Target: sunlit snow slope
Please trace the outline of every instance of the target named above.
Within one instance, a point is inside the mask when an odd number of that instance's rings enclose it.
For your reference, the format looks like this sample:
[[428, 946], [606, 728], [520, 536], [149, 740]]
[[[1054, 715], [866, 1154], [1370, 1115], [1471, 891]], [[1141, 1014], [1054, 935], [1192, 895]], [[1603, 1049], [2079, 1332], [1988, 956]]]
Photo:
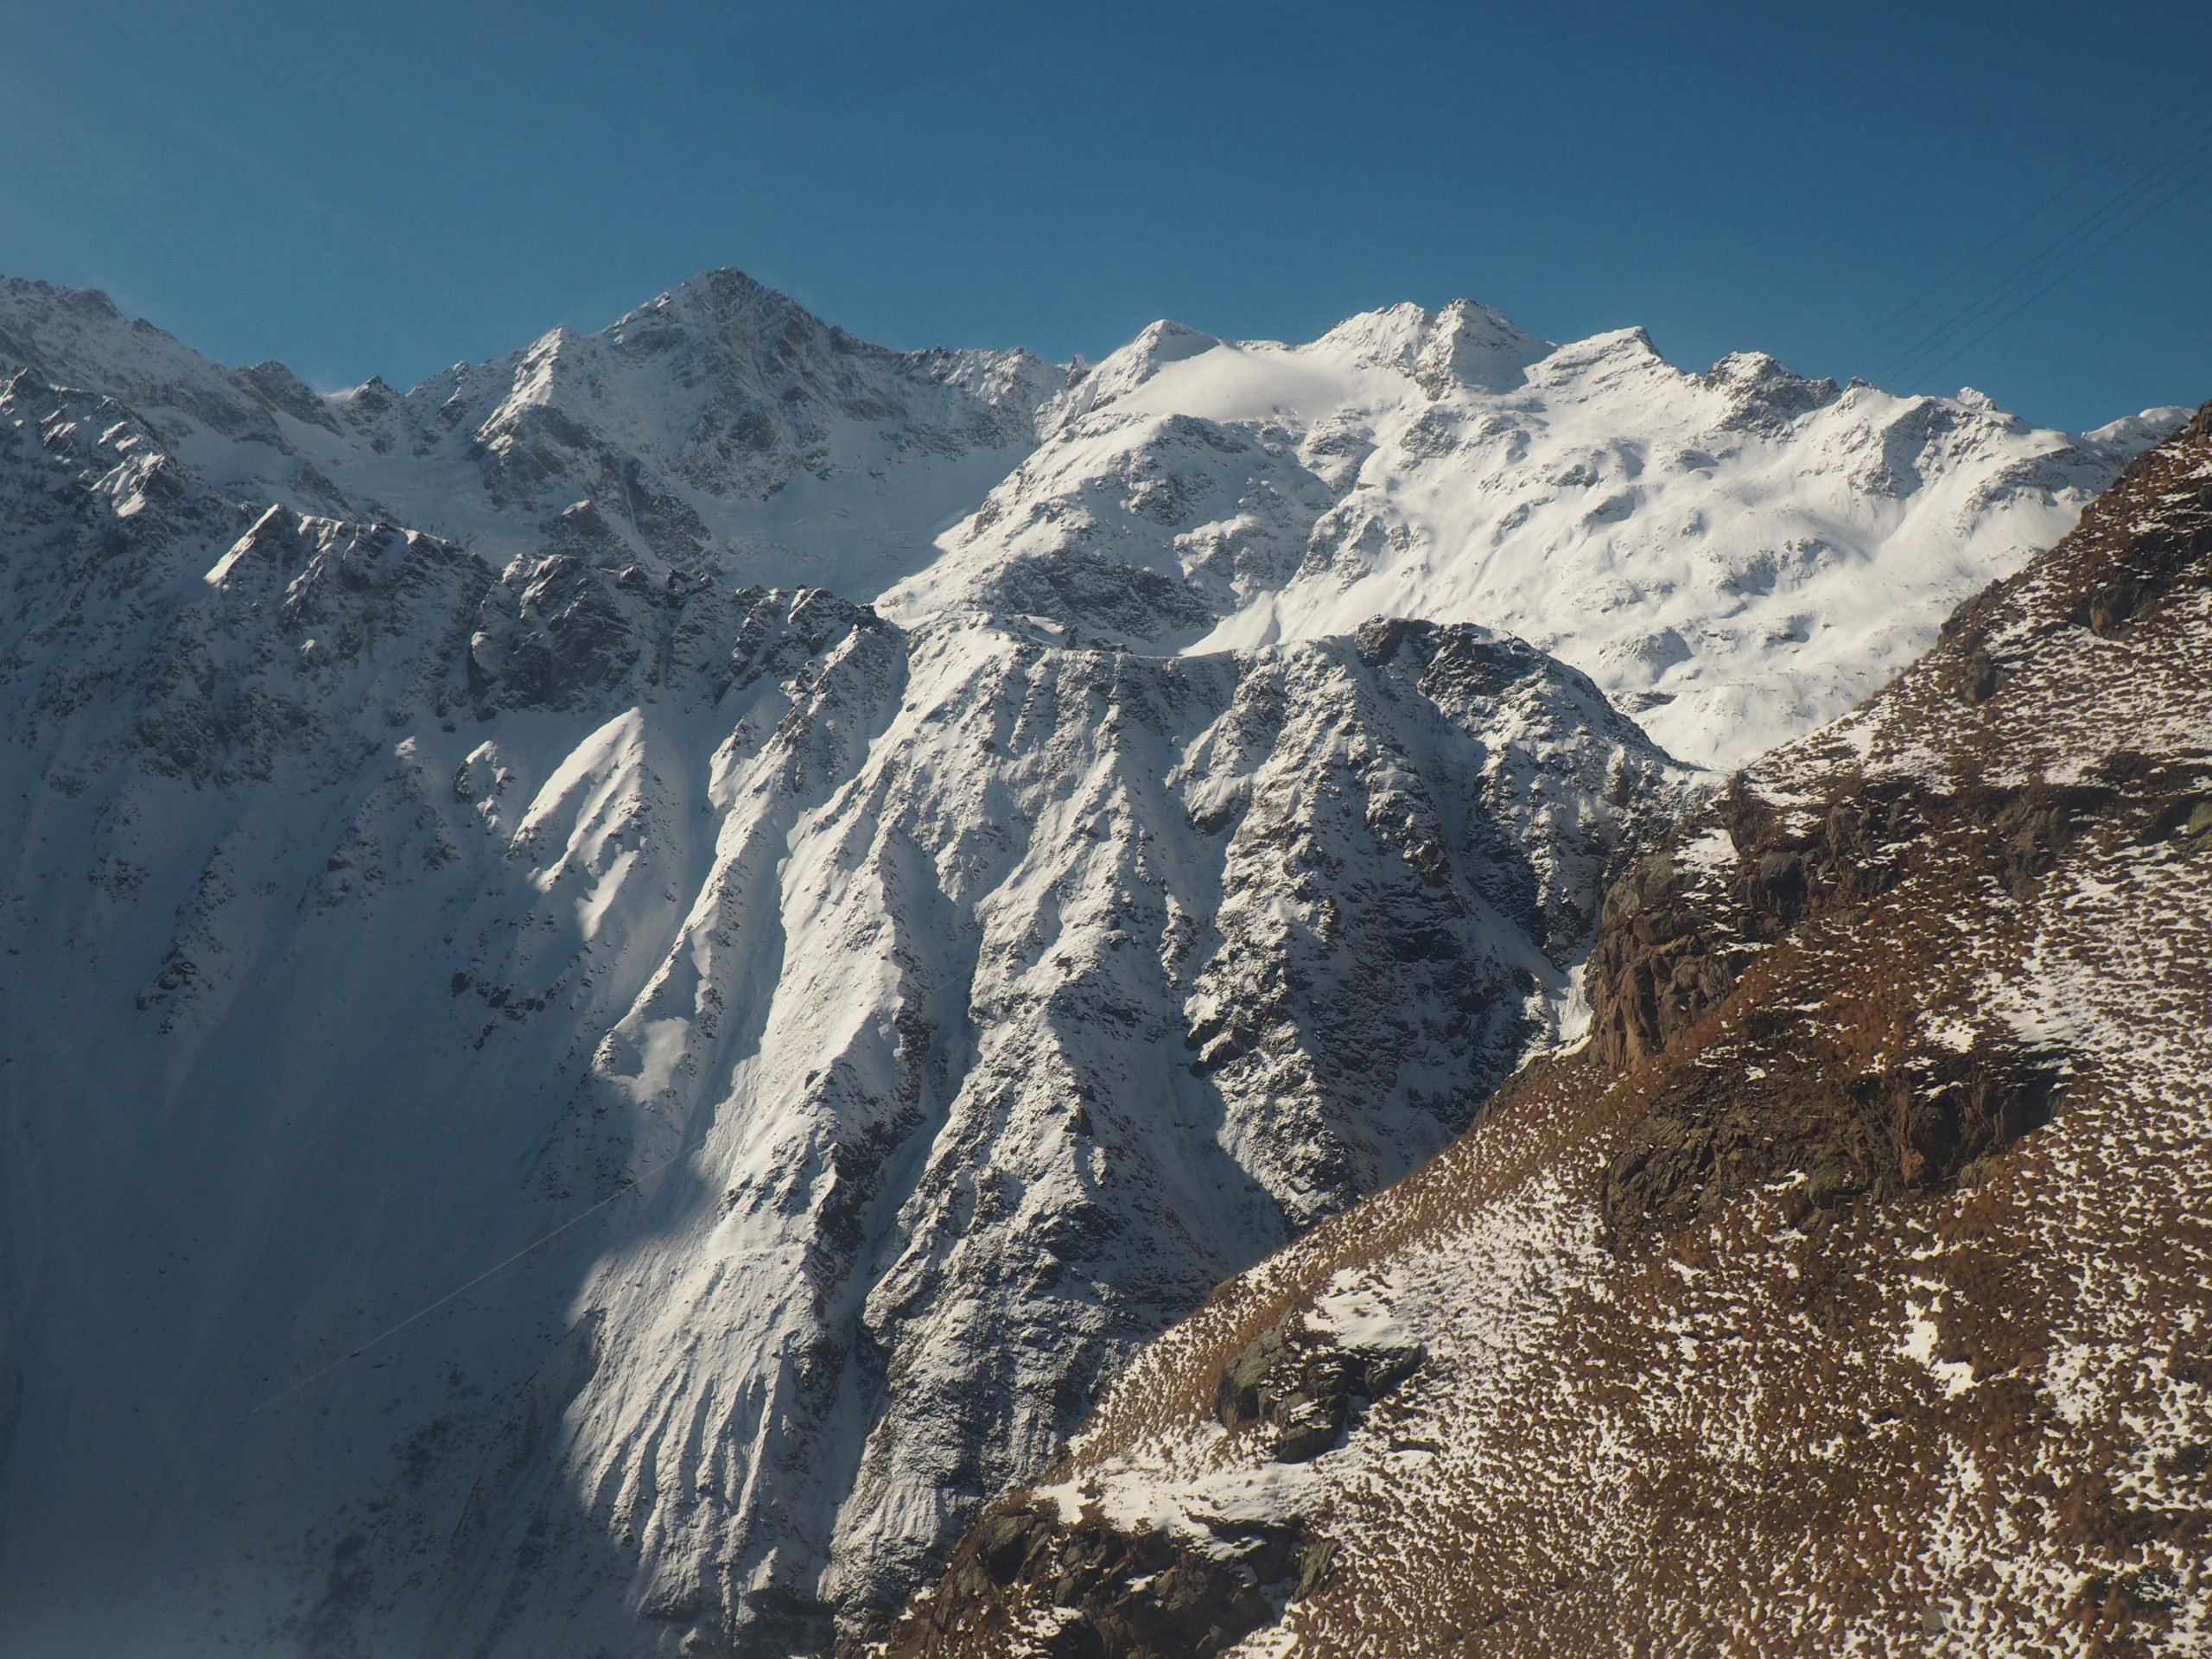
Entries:
[[[1498, 411], [1659, 465], [1656, 432], [1742, 399], [1604, 341], [1554, 352], [1471, 307], [1358, 318], [1312, 348], [1234, 347], [1163, 327], [1097, 367], [1052, 368], [1021, 353], [893, 353], [849, 338], [735, 272], [710, 272], [591, 336], [567, 333], [416, 387], [316, 394], [276, 364], [226, 369], [88, 293], [0, 281], [0, 789], [13, 814], [0, 898], [0, 1654], [786, 1652], [894, 1606], [987, 1497], [1039, 1470], [1113, 1366], [1230, 1274], [1434, 1154], [1523, 1054], [1569, 1028], [1605, 872], [1684, 778], [1602, 688], [1660, 693], [1567, 624], [1596, 609], [1572, 571], [1630, 556], [1645, 497], [1558, 550], [1556, 605], [1488, 616], [1482, 560], [1433, 549], [1433, 607], [1314, 550], [1414, 545], [1378, 501], [1566, 498], [1541, 437], [1512, 466], [1451, 435]], [[1931, 631], [1948, 592], [2059, 530], [2139, 429], [2076, 443], [1961, 404], [1895, 404], [1897, 501], [1980, 500], [1966, 552], [1921, 582], [1899, 537], [1852, 547], [1899, 641]], [[1822, 423], [1873, 393], [1775, 392], [1681, 485], [1840, 512]], [[1783, 671], [1796, 645], [1723, 649], [1656, 579], [1604, 615], [1698, 642], [1671, 675]], [[1798, 728], [1850, 688], [1839, 682], [1707, 742], [1682, 728], [1694, 760]], [[1499, 621], [1584, 651], [1578, 666], [1521, 643]]]
[[2212, 1645], [2212, 405], [2094, 505], [2074, 537], [1956, 616], [1941, 644], [1866, 709], [1766, 758], [1703, 803], [1611, 887], [1591, 976], [1593, 1040], [1526, 1068], [1451, 1150], [1232, 1283], [1122, 1375], [1048, 1484], [997, 1505], [890, 1645], [900, 1659], [1192, 1652], [1236, 1659], [1857, 1654], [1910, 1659], [2199, 1654]]
[[1354, 318], [1308, 346], [1226, 341], [1163, 322], [1103, 362], [1047, 408], [1046, 442], [940, 543], [945, 556], [887, 596], [894, 617], [965, 604], [1043, 613], [1143, 648], [1211, 649], [1338, 633], [1376, 613], [1472, 620], [1511, 630], [1586, 671], [1671, 752], [1703, 765], [1731, 766], [1840, 712], [1881, 685], [1929, 643], [1945, 610], [2056, 540], [2126, 460], [2181, 421], [2183, 410], [2158, 410], [2078, 438], [2028, 426], [1973, 392], [1940, 400], [1803, 379], [1763, 354], [1735, 354], [1701, 376], [1668, 365], [1640, 329], [1560, 346], [1529, 338], [1487, 308], [1461, 302], [1433, 315], [1408, 304]]

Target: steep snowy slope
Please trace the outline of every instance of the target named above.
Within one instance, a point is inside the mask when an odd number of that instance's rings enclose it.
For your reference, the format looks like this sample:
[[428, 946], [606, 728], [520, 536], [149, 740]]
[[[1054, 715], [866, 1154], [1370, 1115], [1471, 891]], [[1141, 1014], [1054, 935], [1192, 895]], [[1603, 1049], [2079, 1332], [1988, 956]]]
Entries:
[[[1755, 365], [1683, 378], [1626, 338], [1554, 349], [1471, 305], [1359, 318], [1310, 347], [1233, 346], [1164, 326], [1087, 372], [1013, 353], [892, 353], [854, 340], [734, 272], [704, 276], [590, 337], [566, 333], [416, 388], [318, 396], [276, 365], [223, 369], [90, 294], [1, 283], [0, 509], [0, 791], [18, 825], [0, 871], [0, 1653], [766, 1651], [809, 1646], [895, 1605], [983, 1498], [1035, 1472], [1118, 1362], [1234, 1272], [1434, 1154], [1525, 1052], [1564, 1033], [1605, 871], [1681, 776], [1584, 674], [1485, 625], [1494, 607], [1583, 652], [1607, 682], [1710, 712], [1820, 659], [1815, 638], [1752, 640], [1796, 578], [1733, 589], [1688, 553], [1593, 588], [1658, 504], [1731, 571], [1750, 557], [1721, 510], [1859, 526], [1818, 578], [1862, 650], [1931, 629], [1948, 587], [2023, 556], [2146, 429], [2074, 443], [1974, 407], [1835, 393]], [[1707, 759], [1804, 725], [1851, 689], [1841, 671], [1745, 723], [1682, 727]], [[1695, 646], [1660, 685], [1624, 676], [1607, 642], [1665, 625]], [[1646, 470], [1619, 517], [1573, 515], [1580, 463]], [[1897, 499], [1850, 495], [1858, 422], [1880, 417]], [[1470, 555], [1473, 527], [1557, 536], [1532, 563]], [[1235, 649], [1139, 657], [1113, 637], [1195, 645], [1209, 629]], [[1710, 461], [1652, 485], [1664, 444], [1695, 441]], [[1400, 614], [1423, 558], [1440, 621]]]
[[1799, 378], [1760, 354], [1731, 356], [1703, 376], [1672, 368], [1637, 329], [1560, 346], [1530, 339], [1491, 311], [1462, 301], [1433, 315], [1408, 304], [1355, 318], [1306, 346], [1227, 341], [1162, 323], [1102, 363], [1046, 411], [1050, 439], [940, 543], [946, 556], [886, 595], [886, 613], [903, 619], [961, 607], [1039, 613], [1143, 647], [1209, 649], [1333, 634], [1376, 613], [1472, 620], [1512, 630], [1588, 672], [1673, 753], [1705, 765], [1731, 766], [1844, 710], [1924, 650], [1949, 606], [2054, 542], [2126, 460], [2180, 422], [2185, 410], [2155, 410], [2077, 439], [2028, 426], [1980, 397], [1912, 398]]
[[2063, 545], [1955, 615], [1942, 644], [1868, 708], [1771, 756], [1700, 808], [1611, 888], [1591, 978], [1594, 1040], [1525, 1070], [1446, 1154], [1232, 1284], [1119, 1378], [1050, 1484], [995, 1505], [890, 1646], [899, 1655], [1569, 1656], [1681, 1653], [2016, 1656], [2198, 1654], [2212, 1643], [2212, 404], [2098, 502]]
[[891, 625], [849, 601], [582, 556], [557, 537], [505, 565], [418, 531], [237, 505], [120, 402], [21, 375], [0, 394], [0, 791], [16, 827], [0, 868], [0, 1653], [784, 1653], [897, 1603], [977, 1502], [1036, 1471], [1088, 1408], [1095, 1379], [1239, 1268], [1436, 1152], [1529, 1047], [1556, 1040], [1605, 867], [1677, 773], [1580, 674], [1484, 629], [1391, 621], [1328, 640], [1165, 660], [1056, 644], [1049, 630]]
[[1306, 346], [1230, 341], [1161, 322], [1096, 366], [1050, 367], [1022, 351], [895, 353], [855, 340], [734, 270], [708, 272], [589, 336], [558, 329], [506, 359], [454, 367], [402, 395], [379, 382], [319, 397], [278, 364], [223, 369], [92, 294], [0, 278], [0, 368], [100, 391], [130, 404], [167, 450], [240, 499], [334, 518], [402, 522], [456, 541], [499, 566], [548, 542], [595, 563], [715, 573], [741, 583], [826, 586], [904, 623], [982, 613], [1049, 618], [1095, 641], [1200, 651], [1344, 634], [1376, 613], [1467, 621], [1511, 631], [1586, 671], [1677, 756], [1730, 767], [1851, 706], [1924, 649], [1950, 606], [2054, 542], [2126, 460], [2180, 422], [2183, 410], [2155, 410], [2077, 438], [2028, 426], [1972, 393], [1936, 400], [1800, 378], [1760, 354], [1733, 355], [1702, 376], [1669, 366], [1639, 329], [1556, 346], [1465, 301], [1433, 315], [1408, 304], [1353, 318]]
[[319, 397], [278, 363], [232, 371], [213, 363], [143, 321], [126, 322], [104, 295], [0, 277], [0, 370], [29, 368], [41, 381], [95, 389], [130, 404], [171, 454], [242, 498], [335, 517], [395, 519], [461, 541], [499, 564], [552, 533], [599, 561], [715, 569], [735, 581], [830, 586], [864, 599], [929, 559], [932, 536], [963, 515], [1035, 444], [1037, 411], [1066, 377], [1023, 351], [895, 353], [855, 339], [736, 271], [719, 270], [697, 277], [588, 337], [558, 327], [524, 350], [483, 365], [459, 365], [402, 395], [377, 379], [334, 397]]

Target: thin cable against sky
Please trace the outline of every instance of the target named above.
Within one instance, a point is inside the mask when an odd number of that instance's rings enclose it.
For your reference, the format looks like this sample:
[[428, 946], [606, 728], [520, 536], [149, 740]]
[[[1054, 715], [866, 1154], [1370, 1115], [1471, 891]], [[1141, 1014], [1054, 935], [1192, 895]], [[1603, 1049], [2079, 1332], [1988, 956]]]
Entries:
[[2074, 219], [2059, 234], [2011, 264], [2004, 274], [1962, 306], [1955, 308], [1871, 377], [1878, 384], [1916, 384], [1929, 372], [1929, 360], [1949, 346], [1982, 318], [2101, 231], [2142, 198], [2192, 164], [2212, 142], [2212, 124], [2206, 124], [2117, 190], [2101, 198], [2088, 212]]

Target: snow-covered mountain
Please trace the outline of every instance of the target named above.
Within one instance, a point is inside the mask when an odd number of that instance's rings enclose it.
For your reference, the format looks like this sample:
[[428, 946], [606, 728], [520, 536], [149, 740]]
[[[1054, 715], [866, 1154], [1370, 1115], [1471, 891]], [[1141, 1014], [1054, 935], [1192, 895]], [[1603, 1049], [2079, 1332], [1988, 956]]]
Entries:
[[[1720, 588], [1626, 576], [1608, 625], [1674, 627], [1697, 647], [1655, 683], [1603, 652], [1583, 568], [1639, 569], [1661, 510], [1737, 556], [1720, 512], [1847, 517], [1846, 412], [1879, 394], [1778, 390], [1720, 438], [1726, 378], [1610, 364], [1620, 341], [1552, 349], [1472, 306], [1358, 318], [1309, 348], [1228, 345], [1163, 326], [1093, 369], [1006, 353], [894, 353], [854, 340], [735, 273], [710, 273], [589, 337], [564, 333], [412, 390], [316, 394], [277, 365], [225, 369], [87, 293], [0, 283], [0, 791], [16, 815], [0, 890], [0, 1654], [794, 1652], [893, 1608], [987, 1497], [1037, 1471], [1121, 1361], [1230, 1274], [1437, 1153], [1524, 1054], [1572, 1033], [1604, 875], [1688, 780], [1602, 688], [1649, 691], [1791, 674], [1815, 639], [1744, 643], [1796, 577], [1695, 608]], [[1831, 651], [1931, 635], [1954, 588], [2027, 554], [2161, 419], [2075, 442], [1963, 404], [1891, 401], [1899, 502], [1805, 590], [1839, 594]], [[1618, 419], [1606, 467], [1700, 431], [1712, 462], [1566, 530], [1570, 486], [1544, 468]], [[1421, 499], [1435, 603], [1364, 591], [1316, 547], [1412, 548]], [[1696, 760], [1802, 727], [1850, 687], [1840, 677], [1690, 750]], [[1538, 496], [1523, 574], [1494, 589], [1467, 549]], [[1980, 504], [1927, 564], [1904, 528], [1937, 500]], [[1585, 665], [1536, 650], [1479, 613], [1510, 589], [1516, 629], [1592, 650]], [[1522, 467], [1452, 434], [1491, 420], [1524, 426]]]
[[1732, 767], [1868, 696], [1929, 645], [1950, 607], [2055, 542], [2126, 461], [2179, 423], [2185, 410], [2154, 409], [2077, 437], [2028, 425], [1972, 391], [1939, 399], [1808, 380], [1753, 353], [1694, 375], [1667, 364], [1639, 328], [1556, 346], [1465, 301], [1432, 314], [1409, 303], [1354, 317], [1307, 346], [1230, 341], [1161, 321], [1098, 364], [1051, 367], [1024, 351], [894, 353], [854, 339], [734, 270], [699, 276], [590, 336], [557, 328], [508, 358], [451, 368], [402, 395], [379, 382], [319, 397], [277, 363], [226, 370], [90, 293], [0, 278], [0, 362], [127, 404], [170, 454], [242, 499], [353, 521], [397, 522], [461, 542], [497, 565], [552, 543], [596, 563], [713, 573], [741, 583], [826, 587], [909, 626], [936, 616], [1027, 615], [1148, 652], [1204, 651], [1341, 635], [1376, 614], [1469, 621], [1511, 632], [1582, 670], [1678, 758]]
[[[836, 596], [602, 567], [553, 545], [499, 569], [461, 545], [400, 527], [238, 509], [111, 398], [53, 390], [22, 373], [0, 396], [0, 575], [9, 592], [0, 785], [18, 824], [1, 887], [0, 1080], [11, 1147], [0, 1177], [0, 1349], [9, 1370], [0, 1468], [0, 1648], [48, 1654], [176, 1648], [509, 1653], [807, 1649], [827, 1637], [830, 1610], [889, 1609], [974, 1503], [1039, 1466], [1118, 1360], [1236, 1269], [1441, 1148], [1526, 1049], [1556, 1039], [1605, 867], [1675, 772], [1586, 678], [1503, 635], [1408, 622], [1249, 652], [1154, 659], [984, 626], [898, 627]], [[376, 1334], [560, 1225], [569, 1230], [487, 1285], [345, 1363]]]
[[2104, 497], [2062, 546], [1961, 611], [1939, 645], [1866, 708], [1761, 760], [1663, 836], [1611, 890], [1591, 978], [1594, 1040], [1524, 1069], [1446, 1154], [1236, 1281], [1127, 1370], [1047, 1482], [995, 1505], [882, 1652], [906, 1659], [1368, 1656], [1862, 1654], [1897, 1658], [2201, 1653], [2212, 1644], [2212, 404]]
[[1161, 323], [1103, 361], [1049, 407], [1046, 442], [941, 543], [944, 556], [886, 595], [887, 613], [904, 617], [963, 606], [1039, 612], [1140, 648], [1207, 650], [1338, 633], [1376, 613], [1475, 620], [1509, 629], [1583, 669], [1675, 754], [1730, 767], [1841, 712], [1885, 683], [1932, 640], [1935, 624], [1954, 604], [2056, 540], [2125, 461], [2181, 422], [2183, 410], [2155, 410], [2078, 438], [2030, 427], [1974, 392], [1941, 400], [1803, 379], [1763, 354], [1732, 355], [1701, 376], [1672, 367], [1638, 328], [1560, 346], [1526, 336], [1495, 313], [1462, 301], [1434, 315], [1408, 304], [1354, 318], [1307, 346], [1231, 342]]
[[31, 370], [41, 381], [100, 391], [129, 405], [172, 456], [240, 497], [341, 518], [398, 522], [458, 540], [499, 565], [552, 536], [594, 561], [714, 569], [730, 580], [829, 587], [863, 600], [927, 560], [931, 537], [962, 516], [1035, 445], [1037, 412], [1066, 378], [1026, 352], [893, 352], [847, 335], [737, 271], [708, 272], [587, 337], [559, 327], [507, 358], [451, 368], [403, 394], [376, 379], [338, 395], [320, 397], [276, 362], [233, 371], [213, 363], [147, 323], [125, 321], [104, 295], [0, 277], [0, 365]]

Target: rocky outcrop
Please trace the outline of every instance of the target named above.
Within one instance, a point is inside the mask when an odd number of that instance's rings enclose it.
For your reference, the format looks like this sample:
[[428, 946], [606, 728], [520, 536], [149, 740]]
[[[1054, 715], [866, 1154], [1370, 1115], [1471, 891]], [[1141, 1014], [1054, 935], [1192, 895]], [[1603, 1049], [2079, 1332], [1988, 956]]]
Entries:
[[[1909, 880], [1947, 906], [1990, 888], [2027, 904], [2079, 841], [2145, 848], [2191, 844], [2209, 763], [2192, 753], [2144, 753], [2122, 729], [2093, 764], [2069, 766], [2063, 780], [2013, 760], [1974, 729], [1964, 764], [1948, 771], [1835, 765], [1778, 798], [1738, 777], [1612, 883], [1589, 971], [1595, 1056], [1623, 1071], [1648, 1064], [1688, 1040], [1722, 1047], [1732, 1064], [1676, 1070], [1609, 1164], [1604, 1206], [1610, 1237], [1626, 1243], [1707, 1214], [1747, 1187], [1783, 1180], [1815, 1209], [1862, 1195], [1880, 1201], [1956, 1180], [2057, 1110], [2071, 1062], [2062, 1044], [2026, 1045], [1987, 1035], [1902, 1068], [1881, 1053], [1807, 1046], [1791, 1020], [1715, 1017], [1754, 963], [1794, 951], [1804, 932], [1849, 938], [1882, 898]], [[1968, 707], [2000, 709], [2009, 681], [2030, 676], [2072, 628], [2116, 638], [2155, 602], [2171, 607], [2212, 582], [2212, 503], [2173, 486], [2174, 459], [2212, 442], [2207, 412], [2199, 412], [2167, 449], [2133, 468], [2039, 579], [2040, 614], [2022, 626], [2018, 582], [1994, 585], [1960, 608], [1916, 672], [1923, 686], [1950, 689]]]
[[[869, 1652], [913, 1659], [1015, 1651], [1087, 1659], [1153, 1659], [1223, 1654], [1325, 1584], [1342, 1555], [1340, 1542], [1294, 1516], [1265, 1518], [1211, 1515], [1194, 1530], [1118, 1525], [1062, 1495], [996, 1506], [970, 1530], [939, 1582]], [[1419, 1344], [1351, 1339], [1294, 1315], [1265, 1329], [1222, 1365], [1214, 1386], [1214, 1414], [1223, 1428], [1274, 1463], [1305, 1465], [1339, 1446], [1346, 1432], [1418, 1373], [1426, 1354]]]
[[1853, 1199], [1891, 1202], [1912, 1189], [1944, 1186], [2051, 1117], [2062, 1092], [2065, 1057], [2056, 1052], [2032, 1053], [1984, 1042], [1964, 1052], [1921, 1058], [1908, 1067], [1865, 1071], [1841, 1086], [1826, 1065], [1795, 1065], [1780, 1051], [1760, 1045], [1746, 1066], [1762, 1074], [1751, 1082], [1738, 1070], [1690, 1070], [1670, 1077], [1606, 1166], [1603, 1206], [1608, 1239], [1620, 1249], [1712, 1217], [1751, 1188], [1783, 1184], [1790, 1193], [1780, 1210], [1785, 1225]]
[[1279, 1617], [1283, 1605], [1319, 1586], [1334, 1554], [1325, 1541], [1307, 1541], [1295, 1528], [1267, 1524], [1219, 1527], [1202, 1549], [1179, 1548], [1166, 1532], [1122, 1533], [1092, 1517], [1065, 1522], [1048, 1507], [999, 1510], [982, 1521], [949, 1567], [940, 1587], [893, 1641], [893, 1653], [918, 1655], [974, 1653], [1011, 1636], [1001, 1608], [1008, 1593], [1033, 1593], [1041, 1609], [1030, 1634], [1037, 1652], [1054, 1659], [1214, 1659]]
[[1224, 1366], [1217, 1389], [1217, 1413], [1224, 1427], [1234, 1432], [1249, 1424], [1259, 1425], [1274, 1459], [1291, 1462], [1307, 1461], [1337, 1444], [1355, 1404], [1383, 1399], [1418, 1368], [1422, 1354], [1417, 1346], [1345, 1346], [1294, 1318], [1262, 1333]]
[[[1618, 1652], [2188, 1653], [2211, 1642], [2212, 1396], [2198, 1332], [2212, 1316], [2212, 1047], [2202, 1014], [2212, 996], [2212, 543], [2182, 559], [2212, 501], [2212, 415], [2133, 469], [2055, 552], [1970, 607], [1934, 652], [1848, 720], [1773, 754], [1694, 807], [1611, 885], [1592, 965], [1592, 1041], [1523, 1067], [1446, 1153], [1236, 1280], [1128, 1366], [1039, 1491], [1007, 1499], [1172, 1541], [1174, 1562], [1205, 1557], [1215, 1519], [1299, 1528], [1327, 1571], [1235, 1651], [1544, 1658]], [[1020, 1659], [1048, 1650], [1050, 1590], [1022, 1576], [940, 1588], [894, 1634], [892, 1652]], [[1329, 1418], [1356, 1334], [1423, 1356], [1409, 1376], [1287, 1463], [1281, 1437]], [[1993, 695], [1961, 696], [1977, 657], [2002, 666]], [[2115, 569], [2133, 573], [2135, 602], [2112, 601]]]

